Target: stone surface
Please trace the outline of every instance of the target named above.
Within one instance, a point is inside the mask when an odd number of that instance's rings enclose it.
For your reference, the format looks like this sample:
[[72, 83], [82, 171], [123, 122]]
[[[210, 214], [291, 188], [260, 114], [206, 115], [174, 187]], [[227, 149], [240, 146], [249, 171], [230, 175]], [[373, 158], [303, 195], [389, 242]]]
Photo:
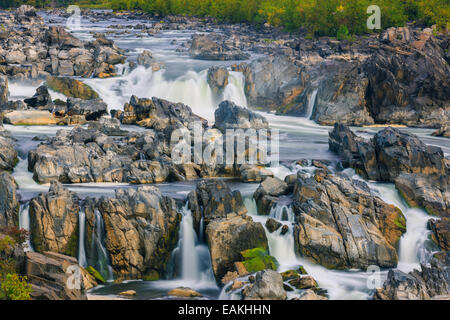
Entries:
[[244, 300], [285, 300], [287, 296], [286, 292], [283, 287], [283, 281], [281, 275], [275, 271], [271, 270], [266, 270], [256, 273], [255, 282], [244, 288], [242, 294]]
[[233, 102], [229, 101], [224, 101], [219, 104], [219, 108], [215, 112], [215, 122], [214, 126], [221, 131], [225, 133], [227, 129], [250, 129], [250, 128], [258, 130], [259, 129], [268, 129], [268, 123], [266, 119], [262, 116], [251, 111], [251, 110], [237, 106]]
[[15, 181], [13, 177], [10, 173], [6, 172], [0, 172], [0, 229], [5, 228], [17, 227], [19, 223], [19, 208], [20, 206], [19, 201], [20, 197], [17, 191], [17, 186]]
[[207, 81], [210, 87], [213, 91], [216, 95], [217, 94], [221, 93], [228, 84], [228, 81], [229, 73], [227, 69], [222, 67], [217, 67], [213, 66], [208, 69], [207, 77]]
[[28, 110], [21, 111], [15, 111], [9, 112], [4, 115], [4, 123], [15, 125], [54, 125], [58, 123], [58, 119], [52, 114], [48, 111]]

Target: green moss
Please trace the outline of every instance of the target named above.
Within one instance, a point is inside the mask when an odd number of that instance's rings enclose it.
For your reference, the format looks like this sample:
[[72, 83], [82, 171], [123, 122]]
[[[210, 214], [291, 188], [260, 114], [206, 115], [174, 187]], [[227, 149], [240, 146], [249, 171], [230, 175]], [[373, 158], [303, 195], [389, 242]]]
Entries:
[[76, 229], [74, 232], [69, 239], [69, 240], [65, 249], [64, 254], [69, 255], [67, 256], [77, 257], [78, 249], [78, 225]]
[[308, 274], [305, 268], [301, 265], [300, 265], [297, 270], [297, 272], [303, 275], [304, 275]]
[[144, 282], [145, 281], [155, 281], [160, 280], [160, 276], [158, 272], [154, 270], [153, 270], [148, 274], [143, 277]]
[[106, 281], [104, 277], [93, 267], [92, 266], [88, 266], [86, 269], [86, 271], [90, 274], [97, 280], [101, 283], [106, 283]]
[[255, 273], [255, 272], [267, 269], [277, 270], [278, 266], [278, 263], [276, 259], [268, 254], [268, 252], [263, 248], [258, 247], [258, 248], [249, 249], [241, 252], [241, 254], [244, 259], [243, 264], [246, 269], [249, 273]]
[[402, 215], [398, 215], [396, 219], [395, 218], [394, 223], [404, 234], [406, 231], [406, 220], [404, 216]]

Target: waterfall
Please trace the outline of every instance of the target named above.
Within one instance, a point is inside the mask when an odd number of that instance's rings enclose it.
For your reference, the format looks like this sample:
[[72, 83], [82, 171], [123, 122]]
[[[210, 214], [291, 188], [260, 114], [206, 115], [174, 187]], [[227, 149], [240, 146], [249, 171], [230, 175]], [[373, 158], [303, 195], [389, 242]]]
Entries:
[[80, 210], [79, 215], [79, 232], [78, 253], [78, 259], [79, 265], [80, 265], [85, 268], [87, 267], [87, 261], [85, 247], [85, 228], [86, 218], [84, 210]]
[[103, 275], [106, 275], [105, 279], [109, 280], [114, 280], [112, 267], [110, 263], [109, 253], [106, 248], [104, 244], [104, 240], [105, 235], [104, 224], [102, 216], [100, 212], [96, 208], [94, 212], [95, 216], [95, 224], [93, 230], [92, 247], [96, 249], [97, 256], [96, 267], [99, 272]]
[[[19, 229], [23, 229], [29, 232], [30, 232], [30, 222], [29, 209], [29, 205], [28, 203], [20, 206], [19, 215]], [[24, 251], [34, 251], [31, 244], [31, 236], [30, 233], [27, 239], [24, 244]]]
[[280, 204], [278, 203], [272, 207], [269, 216], [279, 221], [285, 221], [294, 222], [295, 220], [295, 216], [292, 209], [290, 205]]
[[310, 96], [308, 101], [307, 112], [305, 116], [306, 119], [310, 119], [313, 113], [315, 104], [316, 103], [316, 99], [318, 91], [318, 89], [315, 89]]
[[131, 72], [122, 76], [108, 79], [89, 79], [83, 80], [93, 88], [108, 105], [109, 109], [117, 109], [122, 110], [125, 103], [129, 102], [131, 95], [135, 95], [141, 98], [147, 98], [158, 97], [172, 102], [183, 103], [189, 106], [195, 114], [201, 116], [210, 121], [214, 121], [214, 111], [221, 100], [230, 100], [243, 107], [247, 107], [247, 102], [244, 90], [244, 78], [242, 73], [231, 71], [229, 77], [229, 83], [225, 88], [221, 96], [215, 96], [207, 82], [207, 69], [200, 72], [189, 71], [184, 75], [174, 80], [166, 80], [164, 77], [165, 70], [154, 72], [150, 69], [146, 69], [142, 65]]

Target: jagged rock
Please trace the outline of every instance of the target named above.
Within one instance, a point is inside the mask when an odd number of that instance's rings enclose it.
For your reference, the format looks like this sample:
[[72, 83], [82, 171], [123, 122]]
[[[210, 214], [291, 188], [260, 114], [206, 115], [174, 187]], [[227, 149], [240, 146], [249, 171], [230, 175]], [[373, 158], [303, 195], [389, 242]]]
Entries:
[[205, 234], [207, 242], [209, 246], [211, 255], [211, 260], [214, 274], [218, 282], [229, 271], [233, 271], [234, 267], [234, 263], [242, 259], [241, 252], [248, 249], [259, 248], [267, 250], [268, 246], [266, 237], [263, 226], [259, 223], [253, 222], [252, 218], [248, 216], [244, 216], [233, 214], [228, 214], [226, 218], [215, 219], [208, 223]]
[[227, 129], [268, 129], [269, 126], [267, 120], [262, 116], [251, 111], [251, 110], [237, 106], [233, 102], [229, 101], [224, 101], [219, 104], [219, 108], [215, 112], [215, 122], [214, 126], [218, 129], [223, 133], [225, 133]]
[[255, 282], [251, 284], [243, 289], [242, 294], [244, 300], [285, 300], [287, 297], [286, 291], [284, 289], [283, 285], [283, 281], [281, 275], [275, 271], [271, 270], [264, 270], [256, 273], [255, 278]]
[[258, 214], [263, 215], [269, 215], [270, 211], [273, 206], [277, 201], [277, 197], [287, 194], [288, 190], [288, 184], [278, 178], [268, 177], [263, 181], [255, 192], [253, 196], [257, 204]]
[[328, 268], [346, 269], [351, 268], [359, 268], [363, 269], [371, 265], [377, 265], [381, 267], [395, 267], [399, 259], [395, 248], [400, 237], [406, 230], [405, 218], [399, 209], [385, 203], [373, 194], [365, 183], [338, 176], [325, 176], [319, 182], [305, 174], [299, 172], [294, 191], [294, 202], [293, 207], [299, 223], [295, 225], [294, 232], [297, 251], [301, 254]]
[[53, 103], [51, 97], [46, 86], [41, 86], [36, 89], [36, 93], [34, 94], [32, 98], [25, 99], [24, 101], [28, 106], [32, 108], [39, 109], [51, 110], [53, 106], [52, 107]]
[[115, 118], [102, 117], [97, 121], [88, 123], [88, 129], [90, 130], [94, 130], [99, 131], [109, 136], [123, 136], [127, 135], [128, 131], [127, 131], [120, 129], [120, 122], [119, 120]]
[[87, 300], [84, 283], [82, 276], [82, 269], [75, 258], [52, 252], [45, 252], [42, 254], [35, 252], [26, 252], [26, 275], [29, 282], [32, 286], [31, 298], [34, 300]]
[[17, 186], [15, 181], [13, 177], [10, 173], [6, 172], [0, 172], [0, 229], [5, 228], [17, 227], [19, 220], [19, 206], [20, 208], [19, 200], [19, 196], [17, 192]]
[[83, 116], [88, 121], [93, 121], [98, 120], [102, 116], [108, 113], [108, 108], [107, 104], [102, 101], [101, 99], [85, 100], [74, 98], [67, 98], [67, 109], [66, 114], [69, 116]]
[[429, 228], [432, 232], [432, 237], [433, 241], [437, 244], [442, 251], [450, 251], [450, 217], [444, 217], [439, 220], [430, 219], [428, 223]]
[[157, 188], [147, 186], [136, 189], [122, 189], [116, 190], [115, 198], [104, 198], [100, 201], [99, 209], [103, 217], [106, 233], [105, 244], [110, 254], [112, 267], [116, 276], [121, 279], [138, 279], [157, 274], [163, 277], [172, 252], [177, 243], [178, 228], [182, 215], [178, 213], [175, 201], [171, 198], [163, 196]]
[[[6, 170], [7, 171], [12, 171], [18, 160], [18, 154], [14, 148], [12, 139], [9, 137], [8, 133], [4, 132], [5, 131], [0, 131], [0, 171]], [[0, 125], [0, 129], [4, 129], [2, 125]]]
[[244, 53], [238, 48], [229, 48], [226, 44], [217, 42], [213, 40], [207, 35], [194, 35], [193, 37], [191, 46], [189, 50], [191, 56], [196, 59], [207, 60], [244, 60], [250, 57], [248, 54]]
[[61, 93], [68, 97], [80, 99], [85, 100], [98, 99], [99, 97], [98, 93], [94, 91], [91, 87], [85, 84], [79, 80], [67, 77], [61, 77], [49, 76], [46, 81], [46, 86], [47, 86], [54, 91]]
[[355, 168], [358, 173], [372, 180], [390, 181], [395, 182], [397, 187], [411, 205], [421, 205], [430, 213], [444, 216], [449, 214], [450, 208], [450, 200], [448, 188], [448, 169], [442, 149], [438, 147], [425, 145], [417, 136], [390, 127], [379, 131], [370, 141], [357, 137], [347, 126], [335, 124], [333, 131], [329, 135], [329, 148], [343, 157], [344, 161], [343, 165]]
[[221, 93], [223, 90], [228, 84], [228, 80], [229, 74], [228, 69], [221, 67], [217, 67], [213, 66], [208, 69], [207, 77], [207, 81], [210, 87], [213, 91], [216, 94]]
[[5, 108], [4, 107], [7, 105], [9, 96], [8, 85], [8, 79], [6, 76], [2, 75], [0, 75], [0, 110]]
[[73, 257], [77, 256], [78, 234], [78, 217], [80, 209], [78, 197], [72, 192], [65, 188], [58, 182], [52, 181], [49, 192], [45, 194], [41, 193], [38, 197], [33, 198], [30, 202], [29, 206], [31, 239], [34, 249], [38, 252], [42, 253], [46, 251], [51, 251], [68, 255]]

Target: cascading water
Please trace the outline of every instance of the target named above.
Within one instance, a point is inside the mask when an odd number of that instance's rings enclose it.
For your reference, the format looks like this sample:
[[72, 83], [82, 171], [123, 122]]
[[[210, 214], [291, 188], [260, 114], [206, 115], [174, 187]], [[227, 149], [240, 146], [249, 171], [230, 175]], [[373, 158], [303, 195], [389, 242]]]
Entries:
[[85, 230], [86, 216], [84, 210], [79, 211], [79, 229], [78, 258], [78, 262], [83, 268], [87, 267], [87, 260], [85, 246]]
[[[29, 205], [28, 203], [20, 206], [19, 215], [19, 228], [25, 230], [29, 232], [30, 230], [30, 222], [29, 209]], [[31, 244], [30, 234], [24, 244], [24, 251], [34, 251]]]
[[305, 116], [306, 119], [310, 119], [313, 113], [318, 91], [318, 89], [315, 89], [311, 94], [311, 95], [308, 101], [307, 112]]
[[207, 70], [199, 72], [189, 71], [184, 75], [174, 80], [166, 80], [164, 77], [164, 70], [154, 72], [141, 66], [130, 72], [120, 77], [105, 79], [88, 79], [84, 81], [98, 92], [103, 100], [107, 103], [110, 109], [123, 109], [123, 105], [129, 101], [132, 94], [142, 98], [158, 97], [172, 102], [183, 103], [191, 107], [192, 111], [196, 114], [210, 120], [214, 120], [214, 111], [221, 100], [230, 100], [243, 107], [247, 107], [247, 102], [244, 90], [244, 78], [241, 72], [230, 72], [229, 79], [229, 83], [223, 91], [222, 96], [215, 96], [207, 82]]
[[103, 219], [101, 213], [97, 210], [94, 211], [95, 217], [95, 225], [93, 229], [92, 243], [92, 247], [95, 251], [97, 259], [96, 258], [95, 264], [97, 269], [101, 274], [106, 276], [109, 281], [114, 280], [113, 271], [110, 262], [109, 253], [104, 245], [103, 240], [105, 236], [104, 225]]

